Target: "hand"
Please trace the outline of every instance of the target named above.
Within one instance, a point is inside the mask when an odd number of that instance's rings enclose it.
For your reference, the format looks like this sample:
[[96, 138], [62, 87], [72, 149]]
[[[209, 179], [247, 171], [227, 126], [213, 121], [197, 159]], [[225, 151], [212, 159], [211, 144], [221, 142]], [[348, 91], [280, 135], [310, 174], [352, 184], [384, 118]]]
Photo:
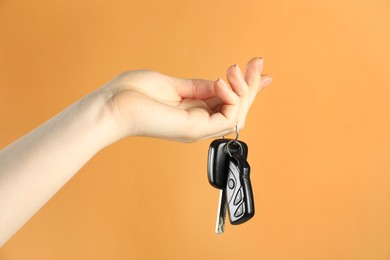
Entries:
[[[255, 57], [247, 65], [245, 77], [237, 66], [230, 66], [227, 71], [227, 80], [229, 85], [223, 80], [212, 81], [197, 79], [181, 79], [170, 77], [153, 71], [133, 71], [123, 73], [101, 88], [82, 98], [48, 121], [0, 151], [0, 226], [0, 247], [39, 209], [93, 156], [101, 149], [123, 137], [140, 135], [189, 142], [227, 134], [235, 130], [235, 124], [243, 129], [248, 111], [259, 90], [271, 82], [271, 77], [261, 75], [263, 61]], [[24, 205], [24, 207], [15, 207], [15, 205]]]
[[105, 85], [100, 91], [106, 95], [106, 106], [115, 120], [120, 137], [133, 136], [145, 136], [162, 138], [185, 142], [190, 142], [212, 137], [226, 135], [234, 131], [236, 123], [242, 130], [249, 109], [259, 90], [269, 84], [272, 80], [269, 76], [261, 75], [263, 60], [258, 58], [254, 58], [247, 63], [245, 77], [237, 65], [230, 66], [227, 71], [227, 80], [229, 85], [223, 80], [212, 81], [200, 79], [181, 79], [172, 77], [153, 71], [130, 71], [121, 74]]

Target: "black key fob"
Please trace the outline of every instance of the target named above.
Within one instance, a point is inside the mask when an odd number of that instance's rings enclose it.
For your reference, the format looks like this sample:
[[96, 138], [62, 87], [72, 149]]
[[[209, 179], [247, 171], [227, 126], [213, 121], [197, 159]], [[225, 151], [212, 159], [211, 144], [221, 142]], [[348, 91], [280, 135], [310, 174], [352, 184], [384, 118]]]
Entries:
[[239, 224], [243, 223], [247, 221], [254, 216], [254, 203], [252, 189], [250, 179], [250, 167], [245, 157], [239, 153], [232, 152], [230, 157], [228, 155], [229, 161], [228, 168], [229, 166], [226, 188], [226, 199], [228, 206], [229, 217], [231, 224]]
[[[227, 174], [229, 166], [229, 159], [230, 157], [227, 150], [227, 145], [229, 141], [233, 141], [230, 139], [217, 139], [212, 141], [209, 148], [208, 157], [208, 179], [210, 184], [214, 187], [218, 189], [225, 189], [227, 180]], [[237, 140], [229, 143], [229, 151], [233, 154], [241, 154], [243, 158], [247, 159], [248, 152], [248, 148], [245, 142]]]

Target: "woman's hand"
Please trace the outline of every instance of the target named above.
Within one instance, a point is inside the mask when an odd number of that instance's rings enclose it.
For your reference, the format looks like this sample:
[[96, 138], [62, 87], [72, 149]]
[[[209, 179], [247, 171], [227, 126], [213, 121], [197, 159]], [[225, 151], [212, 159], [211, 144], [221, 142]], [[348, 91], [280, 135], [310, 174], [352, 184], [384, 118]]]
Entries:
[[185, 142], [190, 142], [216, 136], [221, 136], [231, 133], [237, 123], [240, 129], [244, 127], [246, 117], [249, 109], [259, 90], [269, 84], [273, 80], [268, 76], [262, 76], [263, 60], [258, 58], [254, 58], [247, 63], [245, 77], [237, 65], [230, 66], [227, 71], [227, 80], [229, 85], [223, 80], [212, 81], [200, 79], [181, 79], [172, 77], [153, 71], [129, 71], [119, 75], [100, 89], [105, 97], [107, 109], [115, 121], [119, 138], [130, 136], [145, 136], [161, 138]]
[[[244, 126], [247, 113], [258, 91], [271, 82], [270, 76], [261, 76], [262, 60], [255, 58], [248, 63], [244, 77], [237, 65], [227, 69], [227, 80], [229, 85], [221, 79], [216, 81], [180, 79], [149, 71], [136, 71], [123, 73], [98, 90], [79, 100], [51, 119], [0, 151], [0, 247], [37, 211], [92, 157], [100, 150], [123, 137], [140, 135], [189, 142], [215, 136], [225, 135], [233, 131], [237, 122], [240, 129]], [[14, 205], [24, 205], [19, 208]]]

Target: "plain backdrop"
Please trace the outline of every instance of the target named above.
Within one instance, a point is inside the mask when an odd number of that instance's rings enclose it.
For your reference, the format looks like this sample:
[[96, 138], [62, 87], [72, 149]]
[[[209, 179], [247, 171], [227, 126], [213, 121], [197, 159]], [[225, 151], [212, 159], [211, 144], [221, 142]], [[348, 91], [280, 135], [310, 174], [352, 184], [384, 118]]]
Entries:
[[219, 192], [208, 184], [206, 169], [209, 140], [191, 144], [183, 144], [147, 138], [128, 138], [112, 145], [99, 153], [37, 214], [0, 250], [0, 259], [58, 259], [226, 259], [297, 259], [390, 260], [390, 76], [390, 0], [358, 1], [324, 1], [296, 0], [292, 1], [246, 0], [235, 1], [177, 0], [154, 1], [148, 0], [34, 0], [0, 0], [0, 147], [4, 147], [50, 118], [76, 100], [92, 91], [123, 71], [137, 69], [154, 69], [173, 76], [215, 79], [225, 76], [227, 66], [237, 63], [244, 69], [246, 61], [255, 56], [263, 56], [265, 70], [275, 81], [260, 93], [248, 117], [246, 126], [239, 137], [249, 145], [249, 159], [256, 211], [255, 217], [247, 223], [237, 226], [227, 225], [224, 235], [215, 235], [214, 230]]

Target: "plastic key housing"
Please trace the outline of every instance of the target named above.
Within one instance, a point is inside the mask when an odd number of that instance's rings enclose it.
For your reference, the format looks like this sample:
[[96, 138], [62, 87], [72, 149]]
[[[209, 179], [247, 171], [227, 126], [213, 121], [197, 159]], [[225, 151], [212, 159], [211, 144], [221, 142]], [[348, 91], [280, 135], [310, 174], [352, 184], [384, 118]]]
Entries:
[[[227, 150], [227, 143], [232, 139], [217, 139], [212, 141], [209, 148], [208, 157], [208, 179], [210, 184], [214, 187], [218, 189], [225, 189], [226, 187], [229, 165], [229, 161], [230, 157]], [[247, 159], [248, 153], [248, 146], [242, 141], [237, 140], [229, 145], [229, 149], [231, 153], [236, 154], [241, 154], [243, 158]], [[240, 143], [239, 146], [236, 142]]]
[[234, 225], [243, 223], [247, 221], [253, 217], [255, 212], [254, 206], [254, 202], [251, 183], [250, 180], [250, 167], [246, 159], [241, 154], [233, 153], [229, 161], [229, 171], [227, 180], [226, 191], [226, 199], [228, 206], [228, 208], [230, 223]]

